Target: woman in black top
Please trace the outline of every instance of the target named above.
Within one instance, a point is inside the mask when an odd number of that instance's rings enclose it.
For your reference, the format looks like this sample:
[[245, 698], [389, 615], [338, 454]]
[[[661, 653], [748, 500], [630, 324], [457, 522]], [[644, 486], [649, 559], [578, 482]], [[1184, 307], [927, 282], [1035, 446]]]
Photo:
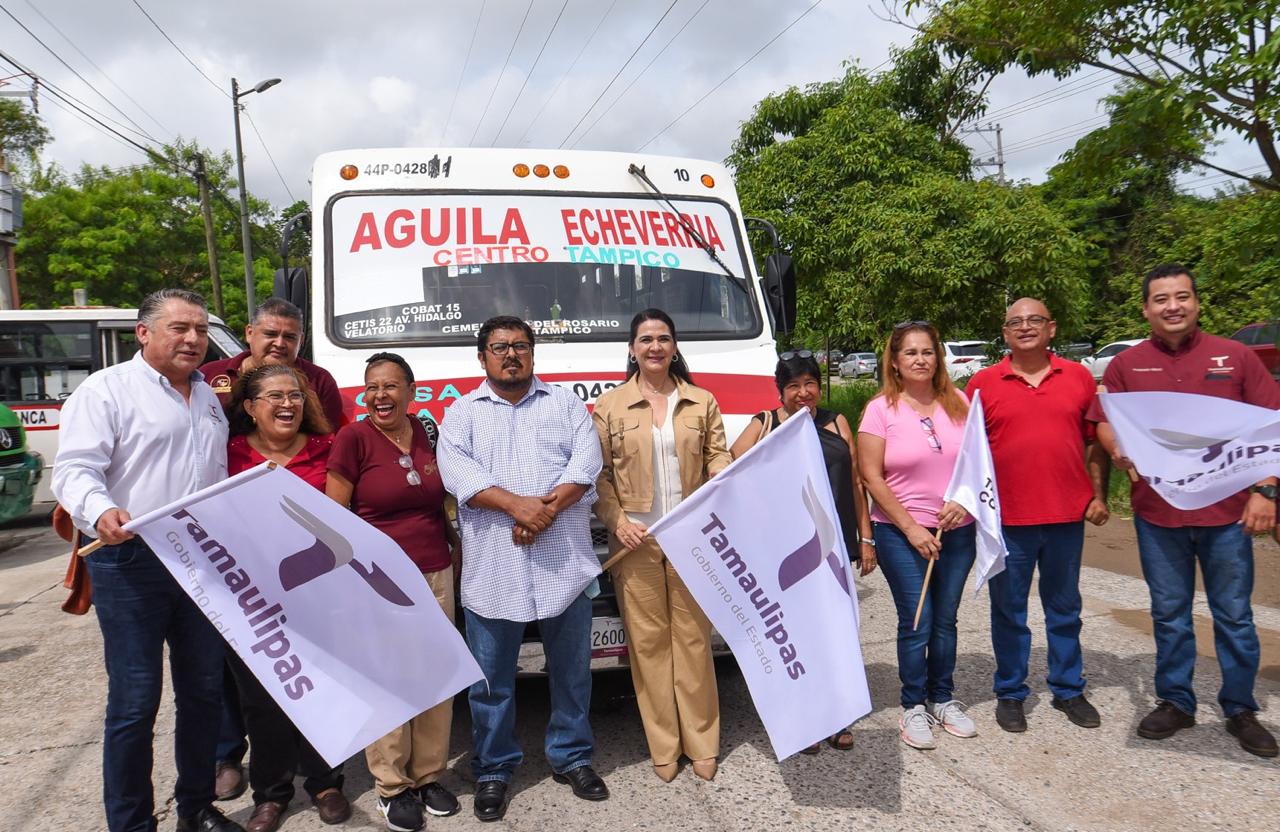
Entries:
[[[817, 407], [820, 396], [820, 366], [811, 353], [807, 350], [783, 353], [775, 367], [775, 381], [779, 392], [781, 407], [756, 414], [732, 446], [731, 453], [736, 460], [786, 419], [803, 409], [808, 409], [816, 427], [846, 546], [847, 552], [859, 565], [861, 575], [866, 575], [876, 568], [877, 561], [864, 490], [859, 476], [853, 433], [843, 414]], [[846, 750], [852, 748], [854, 740], [852, 733], [845, 729], [827, 740], [835, 749]], [[805, 751], [815, 754], [819, 747], [815, 745]]]

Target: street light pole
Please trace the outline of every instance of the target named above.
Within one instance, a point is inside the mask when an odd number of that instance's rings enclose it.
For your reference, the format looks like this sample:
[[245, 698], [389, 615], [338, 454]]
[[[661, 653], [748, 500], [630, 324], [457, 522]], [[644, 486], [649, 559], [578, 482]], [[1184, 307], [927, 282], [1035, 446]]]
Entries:
[[241, 92], [236, 78], [232, 78], [232, 93], [236, 155], [240, 204], [242, 241], [244, 261], [246, 300], [246, 317], [251, 317], [256, 306], [255, 289], [251, 244], [249, 212], [245, 179], [240, 120], [240, 111], [242, 106], [239, 102], [239, 98], [254, 92], [260, 93], [279, 83], [281, 79], [277, 78], [264, 80], [248, 90]]

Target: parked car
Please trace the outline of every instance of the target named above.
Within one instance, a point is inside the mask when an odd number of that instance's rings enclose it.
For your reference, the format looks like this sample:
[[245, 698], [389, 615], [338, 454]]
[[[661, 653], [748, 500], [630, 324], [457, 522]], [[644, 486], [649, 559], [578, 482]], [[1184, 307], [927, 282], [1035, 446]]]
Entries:
[[1088, 369], [1095, 380], [1100, 382], [1108, 365], [1115, 356], [1132, 346], [1142, 343], [1143, 339], [1133, 339], [1109, 343], [1090, 356], [1081, 359], [1080, 363]]
[[1086, 342], [1077, 342], [1058, 346], [1055, 350], [1061, 357], [1076, 361], [1080, 361], [1094, 354], [1094, 344]]
[[849, 354], [839, 366], [839, 375], [844, 378], [876, 377], [878, 370], [877, 357], [875, 353], [867, 352]]
[[987, 365], [987, 350], [988, 346], [986, 342], [975, 340], [944, 342], [945, 364], [948, 373], [953, 380], [962, 379], [972, 375]]
[[1256, 353], [1273, 376], [1280, 380], [1280, 350], [1277, 345], [1280, 340], [1280, 319], [1251, 324], [1242, 328], [1230, 337], [1246, 345]]
[[18, 415], [7, 407], [0, 405], [0, 523], [4, 523], [27, 514], [31, 508], [37, 484], [41, 478], [44, 466], [41, 456], [28, 450], [25, 431]]

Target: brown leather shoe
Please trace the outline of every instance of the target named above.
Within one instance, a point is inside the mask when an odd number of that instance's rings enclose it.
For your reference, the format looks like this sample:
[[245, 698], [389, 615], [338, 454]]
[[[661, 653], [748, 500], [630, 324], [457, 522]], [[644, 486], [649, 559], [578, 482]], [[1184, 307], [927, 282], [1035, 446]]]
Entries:
[[324, 823], [332, 825], [343, 823], [351, 817], [352, 811], [350, 804], [341, 791], [336, 788], [330, 788], [319, 793], [313, 798], [313, 802], [317, 809], [320, 818]]
[[1137, 734], [1143, 738], [1161, 740], [1172, 736], [1179, 731], [1196, 725], [1194, 716], [1183, 711], [1168, 701], [1160, 701], [1155, 709], [1142, 719], [1137, 728]]
[[220, 801], [234, 800], [244, 793], [247, 787], [247, 783], [242, 764], [232, 761], [222, 760], [217, 763], [216, 769], [215, 790], [216, 799]]
[[1248, 752], [1261, 757], [1276, 757], [1278, 753], [1277, 742], [1273, 735], [1257, 721], [1256, 713], [1252, 711], [1242, 711], [1226, 719], [1226, 730], [1236, 737], [1241, 747]]
[[245, 827], [245, 832], [274, 832], [280, 827], [283, 815], [287, 807], [286, 804], [279, 803], [271, 801], [267, 801], [256, 805]]

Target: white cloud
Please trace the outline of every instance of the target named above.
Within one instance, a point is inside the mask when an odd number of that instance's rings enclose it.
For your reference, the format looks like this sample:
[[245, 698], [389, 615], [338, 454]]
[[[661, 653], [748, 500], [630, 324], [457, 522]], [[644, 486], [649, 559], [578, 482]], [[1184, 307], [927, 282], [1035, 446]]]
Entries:
[[379, 76], [372, 79], [369, 84], [369, 95], [378, 113], [384, 115], [396, 115], [407, 109], [414, 102], [415, 94], [413, 86], [399, 77]]

